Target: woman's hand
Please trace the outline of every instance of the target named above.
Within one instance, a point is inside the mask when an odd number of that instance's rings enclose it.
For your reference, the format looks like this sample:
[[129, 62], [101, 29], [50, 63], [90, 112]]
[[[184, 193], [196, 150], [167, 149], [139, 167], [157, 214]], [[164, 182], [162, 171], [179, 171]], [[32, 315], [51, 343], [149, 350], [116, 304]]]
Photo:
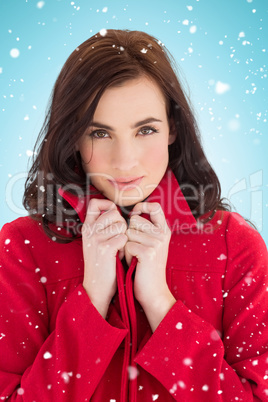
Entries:
[[116, 272], [116, 255], [118, 251], [123, 249], [128, 239], [125, 233], [127, 228], [126, 222], [117, 209], [116, 205], [111, 200], [97, 199], [91, 199], [88, 206], [86, 218], [82, 228], [82, 236], [84, 263], [84, 276], [83, 285], [87, 292], [93, 304], [104, 318], [106, 317], [108, 308], [112, 298], [117, 290]]
[[[125, 254], [126, 260], [129, 266], [133, 256], [137, 257], [138, 262], [137, 264], [134, 282], [134, 295], [141, 305], [145, 312], [153, 330], [157, 327], [168, 311], [176, 301], [169, 289], [166, 280], [166, 268], [171, 232], [168, 226], [162, 209], [159, 203], [142, 202], [137, 204], [133, 209], [130, 220], [129, 227], [126, 232], [128, 240], [125, 246]], [[144, 218], [139, 216], [140, 212], [150, 214], [151, 222]]]

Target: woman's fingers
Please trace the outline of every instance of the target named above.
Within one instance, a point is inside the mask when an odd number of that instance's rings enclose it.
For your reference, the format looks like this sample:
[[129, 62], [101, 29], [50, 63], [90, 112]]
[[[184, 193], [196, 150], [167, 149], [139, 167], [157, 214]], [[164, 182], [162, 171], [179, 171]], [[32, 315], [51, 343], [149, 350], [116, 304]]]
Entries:
[[137, 214], [138, 216], [142, 213], [149, 214], [150, 216], [151, 221], [154, 225], [155, 226], [164, 230], [167, 225], [165, 216], [160, 204], [158, 203], [143, 202], [136, 204], [131, 213], [131, 216], [138, 218]]
[[[92, 199], [89, 204], [85, 221], [82, 228], [83, 234], [89, 237], [94, 233], [101, 233], [105, 230], [107, 230], [107, 233], [112, 233], [113, 226], [112, 225], [118, 222], [123, 226], [125, 232], [127, 227], [124, 219], [119, 213], [115, 204], [108, 200], [102, 200]], [[116, 230], [115, 234], [119, 233]], [[109, 202], [102, 202], [107, 201]]]
[[128, 228], [126, 232], [127, 237], [130, 242], [135, 242], [143, 245], [147, 247], [157, 247], [159, 242], [160, 246], [162, 243], [162, 239], [163, 235], [158, 233], [158, 235], [154, 235], [152, 232], [148, 233], [140, 231], [141, 230], [132, 229]]
[[107, 199], [96, 199], [94, 198], [89, 201], [85, 221], [86, 224], [92, 225], [98, 218], [102, 213], [107, 211], [116, 210], [117, 212], [117, 208], [115, 204], [111, 201]]

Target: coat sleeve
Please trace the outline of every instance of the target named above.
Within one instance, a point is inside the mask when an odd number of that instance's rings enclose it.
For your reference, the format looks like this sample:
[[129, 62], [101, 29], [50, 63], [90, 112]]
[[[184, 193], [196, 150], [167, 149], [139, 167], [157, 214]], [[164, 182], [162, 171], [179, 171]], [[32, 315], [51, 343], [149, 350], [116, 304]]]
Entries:
[[174, 305], [161, 322], [146, 344], [136, 355], [135, 362], [160, 381], [164, 386], [177, 401], [241, 401], [245, 402], [254, 401], [268, 401], [268, 268], [268, 257], [266, 245], [258, 232], [250, 228], [239, 214], [230, 214], [226, 235], [228, 254], [228, 260], [224, 284], [223, 333], [221, 337], [213, 326], [191, 311], [179, 299]]
[[28, 248], [24, 244], [24, 240], [16, 227], [12, 224], [5, 224], [0, 234], [0, 399], [15, 401], [64, 401], [77, 400], [77, 394], [81, 401], [90, 399], [104, 372], [127, 332], [127, 328], [117, 328], [109, 324], [99, 313], [90, 300], [82, 285], [78, 285], [61, 306], [57, 316], [55, 329], [50, 334], [49, 327], [49, 315], [47, 310], [45, 289], [35, 272], [36, 267]]

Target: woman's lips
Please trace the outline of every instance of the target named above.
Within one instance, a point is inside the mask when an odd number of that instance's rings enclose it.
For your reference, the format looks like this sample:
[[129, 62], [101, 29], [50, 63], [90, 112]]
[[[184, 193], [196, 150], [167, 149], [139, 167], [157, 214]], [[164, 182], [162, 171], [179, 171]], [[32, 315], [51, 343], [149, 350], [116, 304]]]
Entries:
[[143, 178], [143, 176], [141, 177], [132, 177], [118, 178], [114, 180], [108, 180], [115, 188], [119, 190], [123, 190], [127, 191], [132, 189], [138, 186]]

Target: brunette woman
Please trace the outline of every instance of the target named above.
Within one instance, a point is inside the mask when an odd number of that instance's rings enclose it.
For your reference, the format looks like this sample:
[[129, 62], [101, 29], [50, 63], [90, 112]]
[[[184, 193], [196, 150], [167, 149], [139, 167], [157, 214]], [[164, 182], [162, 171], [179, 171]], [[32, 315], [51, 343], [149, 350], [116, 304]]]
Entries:
[[64, 65], [55, 85], [48, 114], [36, 145], [36, 155], [25, 186], [24, 203], [30, 215], [4, 225], [1, 234], [0, 291], [0, 400], [37, 401], [244, 401], [265, 401], [268, 397], [268, 312], [267, 249], [260, 235], [239, 214], [231, 212], [221, 198], [220, 184], [203, 151], [194, 117], [175, 72], [172, 58], [161, 42], [146, 33], [134, 31], [109, 30], [95, 35], [76, 48]]

